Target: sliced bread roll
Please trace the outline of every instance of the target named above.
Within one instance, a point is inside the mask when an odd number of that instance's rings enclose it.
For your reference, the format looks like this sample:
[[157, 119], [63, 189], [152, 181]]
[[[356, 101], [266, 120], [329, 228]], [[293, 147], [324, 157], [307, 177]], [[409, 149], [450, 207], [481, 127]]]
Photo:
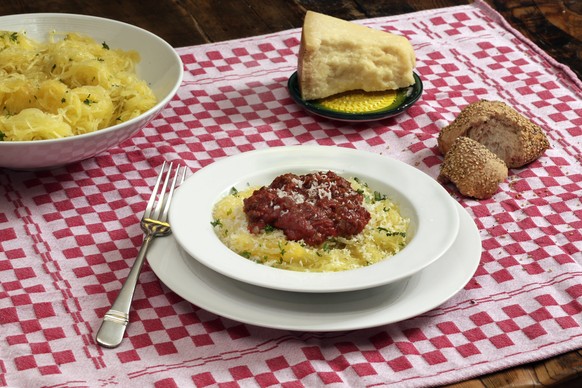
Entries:
[[464, 108], [454, 121], [440, 131], [438, 138], [438, 146], [441, 152], [446, 155], [456, 139], [462, 136], [468, 137], [482, 144], [502, 159], [509, 168], [516, 168], [524, 166], [540, 157], [549, 146], [548, 140], [542, 129], [515, 110], [501, 101], [493, 101], [481, 100]]
[[500, 183], [504, 181], [508, 175], [508, 171], [507, 167], [503, 161], [483, 145], [467, 137], [457, 137], [446, 154], [442, 164], [440, 173], [437, 179], [444, 183], [452, 182], [457, 188], [462, 195], [479, 199], [484, 199], [489, 198], [497, 192]]
[[336, 94], [352, 90], [381, 91], [396, 89], [414, 84], [413, 69], [415, 65], [415, 56], [412, 45], [405, 37], [367, 27], [319, 13], [308, 11], [305, 16], [298, 59], [298, 77], [302, 98], [306, 100], [320, 99]]

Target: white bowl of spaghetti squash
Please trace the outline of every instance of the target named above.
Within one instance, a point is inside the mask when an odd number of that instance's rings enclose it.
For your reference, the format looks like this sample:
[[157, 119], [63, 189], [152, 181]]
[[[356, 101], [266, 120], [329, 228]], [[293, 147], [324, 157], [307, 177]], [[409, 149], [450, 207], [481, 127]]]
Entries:
[[0, 168], [27, 170], [54, 168], [87, 159], [116, 146], [142, 129], [162, 110], [176, 93], [183, 76], [183, 65], [176, 51], [165, 41], [152, 33], [132, 25], [113, 20], [83, 15], [46, 13], [0, 16]]

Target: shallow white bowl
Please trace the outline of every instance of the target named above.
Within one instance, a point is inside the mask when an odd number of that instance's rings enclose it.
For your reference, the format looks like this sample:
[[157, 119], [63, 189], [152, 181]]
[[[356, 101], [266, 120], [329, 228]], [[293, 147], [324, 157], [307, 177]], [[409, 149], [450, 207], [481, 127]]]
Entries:
[[[295, 146], [291, 147], [280, 147], [248, 152], [220, 160], [196, 172], [181, 185], [177, 191], [170, 210], [170, 221], [175, 239], [187, 253], [206, 266], [226, 276], [254, 285], [287, 291], [320, 293], [359, 290], [387, 284], [411, 276], [440, 258], [449, 248], [458, 236], [459, 218], [455, 203], [441, 185], [420, 170], [399, 161], [373, 153], [338, 147], [318, 146]], [[228, 194], [233, 187], [243, 191], [249, 185], [268, 185], [275, 177], [288, 172], [302, 174], [310, 172], [331, 170], [346, 178], [356, 177], [367, 183], [371, 189], [385, 194], [400, 207], [401, 215], [410, 218], [409, 243], [396, 255], [373, 265], [353, 270], [339, 272], [311, 273], [279, 269], [255, 263], [238, 255], [225, 246], [216, 235], [211, 225], [213, 207], [219, 199]]]
[[12, 142], [0, 142], [0, 167], [15, 169], [44, 169], [65, 165], [92, 157], [110, 148], [131, 137], [142, 128], [162, 110], [176, 93], [183, 77], [183, 66], [179, 56], [169, 44], [157, 36], [141, 28], [114, 20], [84, 15], [48, 13], [0, 16], [0, 30], [26, 32], [27, 36], [38, 41], [45, 41], [50, 31], [67, 32], [76, 32], [90, 36], [98, 42], [106, 42], [110, 47], [138, 51], [142, 60], [137, 66], [137, 74], [149, 84], [159, 101], [155, 106], [141, 115], [129, 121], [94, 132], [60, 139]]

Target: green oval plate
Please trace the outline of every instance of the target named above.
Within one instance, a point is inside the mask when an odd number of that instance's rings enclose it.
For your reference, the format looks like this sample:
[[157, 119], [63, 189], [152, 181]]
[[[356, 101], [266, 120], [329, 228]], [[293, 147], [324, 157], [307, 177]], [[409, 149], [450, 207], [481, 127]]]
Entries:
[[322, 99], [316, 100], [306, 100], [302, 99], [299, 85], [297, 72], [294, 72], [289, 79], [288, 84], [288, 89], [294, 101], [310, 112], [323, 117], [342, 121], [357, 122], [371, 121], [383, 119], [397, 115], [403, 112], [415, 103], [420, 97], [423, 90], [423, 86], [422, 82], [417, 74], [413, 73], [415, 83], [408, 87], [395, 90], [379, 92], [352, 91], [339, 94]]

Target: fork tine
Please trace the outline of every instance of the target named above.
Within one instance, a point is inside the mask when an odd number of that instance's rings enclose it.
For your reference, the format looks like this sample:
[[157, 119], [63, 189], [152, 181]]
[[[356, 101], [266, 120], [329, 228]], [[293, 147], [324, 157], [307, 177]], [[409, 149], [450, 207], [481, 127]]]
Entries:
[[180, 181], [178, 183], [178, 179], [180, 172], [180, 166], [178, 166], [175, 172], [173, 180], [168, 195], [164, 199], [164, 206], [163, 211], [160, 215], [159, 221], [163, 222], [167, 221], [170, 205], [176, 186], [183, 182], [185, 177], [186, 168], [185, 165], [182, 169], [182, 176]]
[[186, 175], [186, 166], [183, 166], [183, 173], [181, 178], [179, 184], [182, 184], [184, 182]]
[[[156, 204], [155, 208], [149, 218], [156, 220], [159, 220], [161, 213], [162, 208], [164, 205], [164, 200], [169, 182], [172, 174], [173, 163], [172, 161], [169, 165], [162, 187], [159, 193], [158, 200]], [[161, 171], [160, 175], [163, 175], [163, 171]]]
[[161, 182], [164, 170], [166, 165], [166, 161], [164, 161], [156, 182], [151, 194], [144, 213], [143, 218], [151, 218], [154, 206], [156, 199], [159, 186]]

